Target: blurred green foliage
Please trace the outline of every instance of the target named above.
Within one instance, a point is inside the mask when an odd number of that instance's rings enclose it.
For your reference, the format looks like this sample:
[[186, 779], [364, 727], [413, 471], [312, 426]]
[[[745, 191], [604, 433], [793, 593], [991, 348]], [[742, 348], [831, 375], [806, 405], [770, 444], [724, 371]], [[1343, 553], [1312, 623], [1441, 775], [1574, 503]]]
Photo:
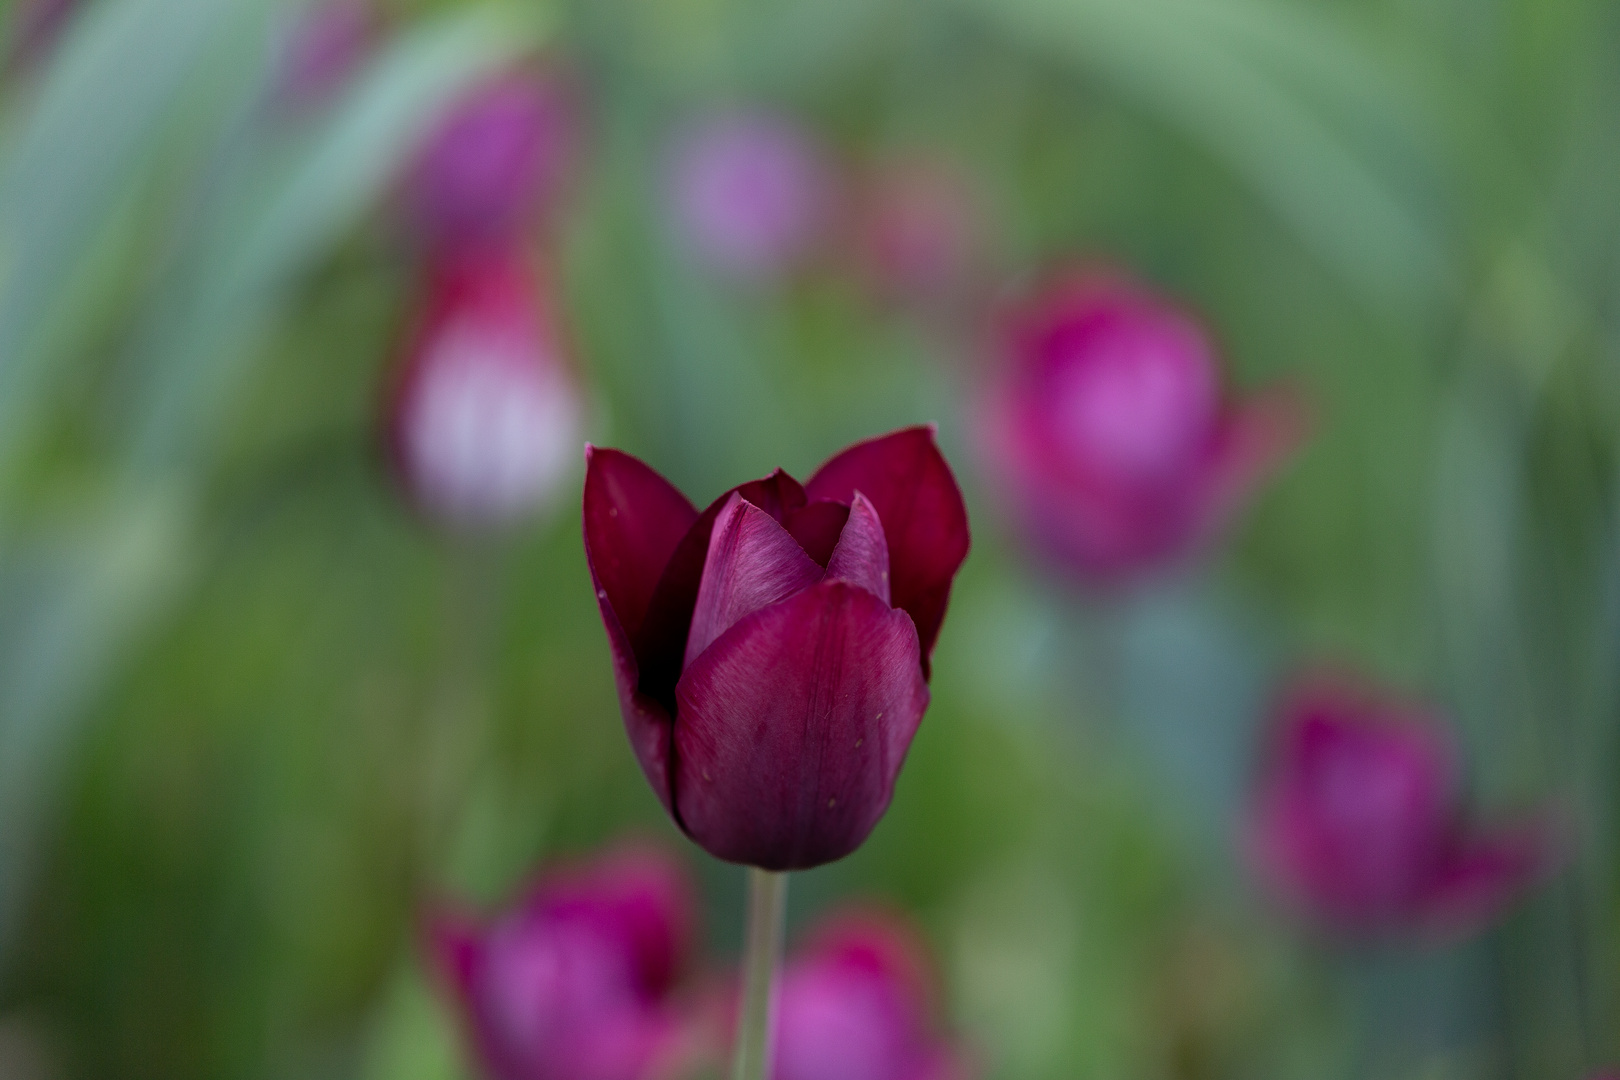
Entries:
[[[613, 0], [392, 4], [377, 52], [326, 111], [288, 118], [265, 108], [269, 45], [295, 9], [272, 0], [101, 0], [85, 3], [54, 51], [9, 76], [0, 152], [0, 1073], [40, 1054], [60, 1076], [437, 1078], [459, 1075], [452, 1033], [415, 960], [415, 913], [447, 889], [495, 902], [538, 861], [641, 830], [680, 846], [625, 746], [571, 500], [534, 528], [486, 542], [440, 536], [404, 507], [381, 460], [376, 410], [417, 288], [387, 208], [393, 177], [440, 107], [477, 75], [535, 48], [571, 56], [589, 90], [588, 169], [562, 229], [534, 243], [553, 262], [596, 417], [591, 438], [642, 454], [699, 500], [779, 464], [800, 475], [853, 438], [932, 418], [967, 487], [977, 536], [937, 654], [933, 701], [887, 818], [862, 852], [794, 882], [795, 925], [847, 897], [883, 896], [919, 914], [938, 952], [950, 1015], [994, 1077], [1575, 1077], [1620, 1053], [1614, 807], [1620, 594], [1614, 514], [1620, 347], [1620, 8], [1597, 0]], [[822, 267], [776, 291], [737, 289], [689, 272], [660, 218], [659, 170], [670, 126], [692, 108], [743, 97], [795, 109], [853, 162], [921, 146], [966, 161], [989, 195], [998, 271], [1009, 286], [1071, 254], [1122, 262], [1209, 315], [1240, 385], [1289, 374], [1316, 402], [1317, 437], [1210, 568], [1107, 611], [1065, 593], [1024, 563], [974, 472], [963, 404], [973, 391], [976, 341], [871, 302], [849, 278]], [[1231, 840], [1258, 724], [1273, 682], [1295, 659], [1343, 657], [1442, 701], [1463, 726], [1480, 799], [1497, 806], [1555, 794], [1571, 820], [1572, 867], [1483, 940], [1442, 952], [1350, 955], [1313, 943], [1251, 895]], [[708, 937], [722, 956], [740, 940], [741, 875], [685, 846], [706, 885]]]

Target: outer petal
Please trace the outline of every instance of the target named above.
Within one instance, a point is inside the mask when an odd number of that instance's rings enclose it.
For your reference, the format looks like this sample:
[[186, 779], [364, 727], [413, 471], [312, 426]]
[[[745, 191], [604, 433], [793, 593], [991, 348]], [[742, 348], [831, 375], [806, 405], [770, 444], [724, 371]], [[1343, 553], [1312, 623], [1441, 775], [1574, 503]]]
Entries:
[[859, 489], [877, 508], [888, 541], [893, 605], [909, 613], [917, 627], [925, 673], [947, 606], [952, 580], [969, 549], [970, 539], [966, 510], [953, 474], [936, 446], [932, 426], [910, 428], [851, 446], [823, 465], [805, 487], [810, 500], [826, 499], [849, 504]]
[[690, 836], [716, 857], [775, 870], [804, 869], [843, 857], [862, 843], [888, 806], [902, 761], [929, 699], [921, 673], [916, 631], [911, 619], [861, 588], [828, 580], [748, 616], [721, 636], [684, 674], [677, 687], [680, 721], [676, 733], [676, 802], [682, 824]]
[[887, 603], [890, 599], [890, 574], [887, 544], [883, 527], [876, 510], [863, 494], [857, 492], [838, 542], [827, 563], [828, 579], [844, 580], [864, 588]]
[[672, 713], [674, 708], [674, 688], [684, 666], [687, 637], [707, 555], [714, 520], [734, 493], [781, 521], [806, 502], [803, 488], [793, 477], [779, 469], [765, 478], [740, 485], [720, 495], [693, 521], [677, 545], [654, 589], [646, 616], [634, 641], [641, 666], [641, 689]]
[[672, 718], [664, 703], [640, 691], [642, 665], [633, 644], [666, 562], [698, 514], [683, 495], [644, 463], [620, 451], [588, 447], [583, 516], [585, 550], [613, 658], [616, 685], [629, 740], [647, 778], [667, 810], [673, 811], [668, 773]]
[[790, 534], [768, 514], [734, 493], [729, 498], [714, 525], [687, 641], [685, 662], [687, 666], [728, 628], [747, 615], [794, 594], [822, 579], [823, 571], [803, 550]]
[[1300, 388], [1286, 382], [1266, 387], [1232, 408], [1207, 464], [1202, 489], [1198, 528], [1205, 537], [1223, 527], [1242, 507], [1260, 485], [1278, 471], [1309, 437], [1312, 427], [1312, 409]]

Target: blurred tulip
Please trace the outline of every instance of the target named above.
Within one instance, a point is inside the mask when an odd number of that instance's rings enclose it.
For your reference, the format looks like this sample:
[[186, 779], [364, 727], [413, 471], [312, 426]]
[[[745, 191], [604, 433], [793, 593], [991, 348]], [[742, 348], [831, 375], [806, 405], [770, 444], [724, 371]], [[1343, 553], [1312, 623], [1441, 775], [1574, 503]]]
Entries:
[[516, 70], [497, 77], [474, 89], [452, 108], [419, 152], [406, 184], [405, 202], [416, 229], [433, 246], [463, 246], [503, 242], [529, 225], [535, 215], [549, 208], [559, 196], [573, 162], [577, 133], [573, 102], [560, 77]]
[[1421, 707], [1383, 697], [1343, 679], [1318, 676], [1303, 681], [1284, 700], [1257, 800], [1250, 839], [1257, 866], [1280, 897], [1325, 927], [1347, 934], [1408, 933], [1449, 937], [1476, 930], [1500, 913], [1552, 864], [1551, 830], [1541, 821], [1481, 830], [1465, 821], [1460, 796], [1458, 753], [1444, 722]]
[[919, 940], [909, 926], [893, 918], [861, 914], [829, 921], [789, 963], [782, 976], [778, 1008], [775, 1080], [961, 1080], [970, 1074], [959, 1054], [930, 1031], [927, 969]]
[[689, 883], [672, 860], [649, 850], [625, 849], [587, 865], [544, 873], [512, 908], [485, 925], [460, 913], [438, 912], [428, 920], [430, 955], [454, 999], [475, 1053], [494, 1080], [636, 1080], [662, 1074], [666, 1058], [679, 1052], [680, 1024], [668, 1001], [690, 945], [693, 904]]
[[319, 0], [302, 12], [282, 42], [275, 81], [275, 99], [285, 107], [295, 110], [308, 109], [329, 99], [352, 74], [370, 46], [373, 32], [373, 14], [368, 0]]
[[30, 67], [51, 50], [80, 5], [79, 0], [19, 0], [12, 7], [7, 20], [6, 69], [9, 73]]
[[588, 448], [584, 501], [585, 548], [613, 654], [622, 710], [634, 750], [665, 807], [688, 836], [719, 858], [773, 870], [802, 869], [837, 859], [858, 848], [887, 808], [900, 766], [928, 702], [928, 662], [969, 537], [966, 514], [956, 483], [928, 428], [912, 428], [850, 447], [823, 466], [804, 487], [782, 471], [730, 490], [700, 514], [683, 495], [645, 464], [617, 450]]
[[949, 299], [961, 295], [981, 250], [984, 226], [978, 202], [965, 176], [946, 161], [917, 157], [887, 162], [875, 169], [862, 185], [854, 221], [856, 254], [863, 273], [883, 296], [912, 302]]
[[498, 526], [538, 512], [558, 494], [581, 440], [582, 404], [570, 375], [554, 321], [519, 253], [481, 250], [440, 259], [433, 265], [422, 324], [409, 346], [392, 407], [390, 433], [394, 459], [408, 492], [421, 507], [441, 520], [464, 527]]
[[671, 174], [671, 201], [678, 233], [698, 258], [713, 269], [738, 278], [773, 278], [804, 257], [828, 220], [832, 179], [812, 140], [787, 117], [755, 110], [724, 112], [710, 116], [685, 131], [676, 146]]
[[1203, 327], [1190, 316], [1135, 283], [1094, 271], [1068, 274], [1010, 313], [980, 424], [986, 456], [1035, 547], [1091, 584], [1110, 584], [1166, 565], [1205, 541], [1300, 442], [1304, 429], [1304, 410], [1296, 394], [1280, 388], [1235, 405], [1224, 402], [1217, 356]]

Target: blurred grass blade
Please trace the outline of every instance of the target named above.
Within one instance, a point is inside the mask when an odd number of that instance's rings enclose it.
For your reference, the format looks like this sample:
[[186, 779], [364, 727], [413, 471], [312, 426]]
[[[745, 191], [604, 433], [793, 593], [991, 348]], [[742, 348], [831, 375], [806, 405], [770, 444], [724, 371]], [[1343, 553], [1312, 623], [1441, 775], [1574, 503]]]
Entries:
[[198, 73], [199, 65], [221, 41], [253, 34], [262, 22], [270, 0], [107, 0], [80, 18], [23, 116], [18, 117], [0, 171], [0, 462], [17, 443], [41, 376], [40, 338], [52, 320], [64, 317], [62, 303], [70, 283], [153, 154], [154, 144]]
[[118, 652], [127, 631], [143, 622], [178, 580], [185, 564], [183, 539], [190, 520], [186, 502], [172, 490], [131, 490], [70, 523], [59, 522], [10, 543], [0, 564], [0, 957], [4, 952], [26, 886], [34, 832], [44, 799], [52, 788], [72, 727], [61, 720], [82, 708]]
[[[1447, 256], [1435, 229], [1373, 163], [1354, 152], [1344, 139], [1292, 92], [1234, 49], [1232, 36], [1247, 25], [1254, 40], [1255, 17], [1224, 21], [1225, 33], [1212, 32], [1212, 10], [1222, 7], [1213, 0], [960, 0], [1025, 45], [1077, 62], [1187, 130], [1242, 175], [1323, 260], [1371, 300], [1383, 306], [1408, 309], [1439, 298], [1451, 286]], [[1344, 51], [1335, 49], [1337, 79], [1357, 78], [1343, 62]], [[1377, 101], [1381, 93], [1371, 87], [1355, 97], [1365, 107]]]
[[408, 34], [377, 59], [320, 129], [290, 152], [274, 139], [263, 139], [226, 164], [230, 179], [211, 195], [195, 245], [180, 256], [171, 291], [136, 337], [133, 466], [142, 471], [189, 461], [209, 438], [250, 354], [249, 341], [266, 323], [294, 280], [376, 201], [434, 117], [469, 82], [533, 44], [532, 38], [494, 9], [479, 9], [436, 20]]

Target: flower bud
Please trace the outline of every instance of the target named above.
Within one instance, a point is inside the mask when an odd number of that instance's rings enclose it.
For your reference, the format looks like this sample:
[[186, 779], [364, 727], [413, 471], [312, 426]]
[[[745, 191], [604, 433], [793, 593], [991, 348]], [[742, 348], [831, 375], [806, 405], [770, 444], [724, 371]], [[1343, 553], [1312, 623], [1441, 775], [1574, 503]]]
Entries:
[[432, 267], [423, 320], [409, 347], [393, 403], [390, 432], [394, 459], [408, 492], [423, 510], [452, 525], [475, 528], [503, 525], [537, 513], [549, 504], [572, 469], [581, 437], [582, 405], [567, 366], [553, 317], [518, 253], [482, 250], [440, 258]]
[[707, 117], [682, 132], [675, 150], [670, 175], [670, 199], [678, 238], [709, 268], [738, 279], [770, 279], [790, 268], [808, 253], [827, 221], [831, 202], [831, 176], [812, 140], [787, 118], [764, 111], [727, 111]]
[[1224, 395], [1214, 345], [1198, 321], [1137, 285], [1096, 271], [1065, 276], [1010, 313], [1001, 336], [980, 425], [986, 456], [1032, 545], [1089, 584], [1110, 584], [1166, 565], [1191, 551], [1212, 535], [1303, 437], [1303, 410], [1295, 395], [1283, 389], [1231, 404]]

